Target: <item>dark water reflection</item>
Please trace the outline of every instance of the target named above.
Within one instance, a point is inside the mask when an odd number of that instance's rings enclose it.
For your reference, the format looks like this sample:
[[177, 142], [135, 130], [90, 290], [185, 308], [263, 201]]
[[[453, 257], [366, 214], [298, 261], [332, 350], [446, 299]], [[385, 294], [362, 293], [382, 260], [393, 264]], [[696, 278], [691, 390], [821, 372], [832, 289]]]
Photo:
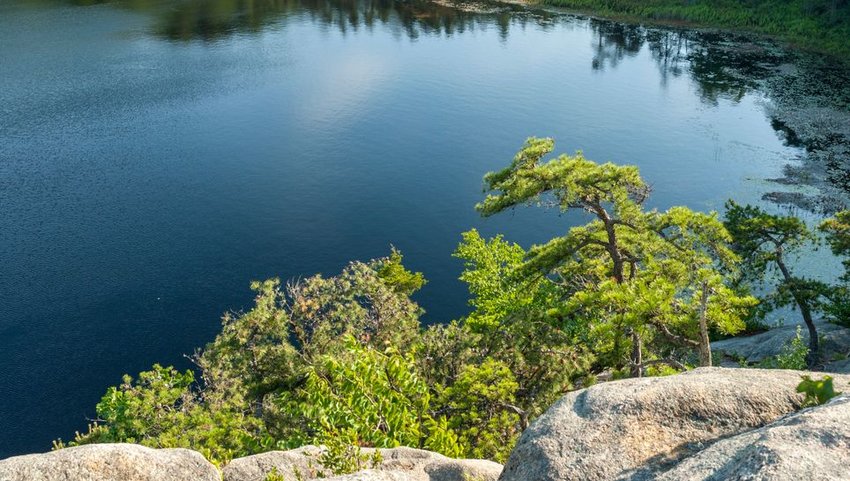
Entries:
[[765, 45], [754, 44], [750, 38], [727, 34], [711, 33], [682, 29], [649, 28], [593, 19], [590, 23], [596, 35], [597, 40], [592, 68], [598, 70], [616, 68], [623, 59], [638, 56], [646, 46], [660, 70], [662, 84], [666, 83], [669, 76], [678, 77], [687, 73], [697, 84], [702, 101], [715, 105], [721, 99], [739, 101], [749, 92], [759, 87], [759, 81], [769, 77], [777, 66], [790, 59], [785, 55], [767, 50]]
[[821, 57], [783, 50], [770, 43], [735, 34], [678, 29], [653, 28], [592, 19], [590, 23], [596, 38], [592, 68], [596, 70], [615, 69], [624, 59], [636, 57], [646, 48], [651, 54], [659, 69], [662, 86], [666, 85], [669, 78], [686, 75], [693, 81], [701, 100], [708, 105], [717, 105], [721, 100], [740, 101], [748, 94], [759, 91], [770, 103], [767, 112], [772, 126], [788, 145], [804, 149], [794, 161], [785, 166], [783, 176], [773, 179], [779, 186], [809, 186], [808, 192], [777, 190], [763, 194], [763, 200], [808, 211], [828, 214], [850, 207], [850, 69]]
[[[554, 11], [486, 1], [473, 2], [406, 0], [73, 0], [26, 0], [35, 4], [63, 3], [78, 6], [107, 5], [151, 15], [153, 19], [149, 32], [159, 37], [175, 41], [218, 41], [234, 35], [256, 34], [269, 27], [286, 28], [286, 17], [295, 14], [308, 16], [312, 21], [338, 29], [341, 33], [374, 28], [377, 24], [388, 25], [411, 40], [424, 35], [456, 35], [485, 26], [496, 26], [502, 39], [508, 39], [511, 28], [524, 29], [532, 24], [543, 30], [575, 21], [575, 17]], [[721, 98], [739, 100], [749, 91], [764, 87], [763, 82], [774, 76], [778, 67], [789, 62], [801, 63], [801, 58], [772, 44], [741, 35], [679, 28], [655, 28], [591, 18], [588, 22], [594, 34], [594, 55], [590, 66], [595, 70], [614, 68], [624, 59], [637, 56], [646, 46], [659, 66], [662, 84], [668, 75], [677, 76], [687, 73], [699, 86], [701, 99], [714, 104]], [[850, 97], [846, 68], [819, 65], [806, 75], [831, 77], [821, 81], [832, 84], [834, 92], [819, 92], [834, 105], [835, 97]]]
[[451, 255], [461, 232], [475, 226], [486, 235], [500, 233], [527, 246], [559, 234], [578, 218], [523, 211], [484, 221], [473, 211], [485, 172], [503, 166], [529, 134], [555, 136], [561, 153], [583, 148], [589, 158], [636, 164], [654, 187], [653, 207], [685, 204], [700, 209], [718, 209], [728, 196], [778, 209], [775, 201], [823, 211], [841, 204], [847, 191], [848, 72], [747, 38], [688, 30], [651, 28], [489, 3], [439, 4], [419, 1], [143, 0], [5, 0], [0, 6], [0, 204], [0, 455], [47, 449], [50, 440], [82, 428], [105, 387], [156, 362], [172, 364], [217, 333], [219, 313], [250, 304], [250, 279], [336, 273], [347, 260], [383, 256], [392, 242], [431, 280], [418, 297], [431, 323], [451, 320], [466, 312], [466, 292], [457, 279], [461, 266]]
[[[450, 35], [460, 34], [481, 24], [496, 24], [503, 38], [507, 38], [512, 22], [515, 28], [523, 28], [528, 21], [543, 25], [548, 25], [557, 14], [541, 10], [532, 12], [521, 6], [482, 2], [458, 7], [447, 2], [443, 4], [419, 0], [342, 0], [185, 0], [179, 1], [157, 0], [66, 0], [62, 3], [78, 6], [87, 6], [107, 4], [132, 11], [152, 14], [155, 18], [151, 32], [158, 36], [172, 40], [193, 40], [214, 41], [233, 35], [259, 32], [270, 25], [277, 25], [289, 15], [306, 13], [312, 20], [338, 28], [340, 32], [355, 31], [362, 28], [374, 28], [376, 24], [392, 24], [413, 40], [421, 35], [437, 33]], [[49, 4], [53, 0], [31, 0], [35, 4]]]
[[[255, 32], [294, 13], [306, 13], [313, 20], [336, 28], [343, 33], [363, 28], [370, 29], [376, 25], [392, 23], [411, 39], [429, 33], [461, 34], [481, 20], [480, 15], [423, 1], [338, 1], [306, 0], [294, 1], [290, 0], [242, 1], [217, 0], [184, 2], [159, 15], [154, 29], [156, 34], [172, 40], [185, 40], [200, 39], [212, 41], [228, 35]], [[495, 16], [507, 35], [509, 13], [505, 12]]]

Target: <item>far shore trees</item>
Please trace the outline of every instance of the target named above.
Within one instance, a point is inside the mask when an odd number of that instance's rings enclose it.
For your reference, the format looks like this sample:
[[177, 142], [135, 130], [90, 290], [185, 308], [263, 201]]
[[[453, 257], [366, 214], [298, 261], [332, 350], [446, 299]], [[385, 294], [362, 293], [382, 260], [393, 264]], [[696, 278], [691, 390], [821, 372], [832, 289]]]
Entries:
[[[622, 365], [625, 357], [632, 376], [641, 376], [646, 366], [660, 362], [677, 363], [660, 355], [669, 349], [654, 341], [663, 340], [672, 345], [699, 349], [701, 365], [711, 365], [708, 331], [709, 323], [722, 332], [731, 334], [743, 328], [741, 317], [754, 300], [744, 297], [725, 287], [725, 275], [737, 262], [736, 256], [725, 246], [730, 237], [715, 214], [702, 214], [678, 206], [664, 213], [646, 210], [643, 204], [651, 191], [635, 167], [593, 163], [579, 152], [572, 156], [562, 155], [543, 163], [543, 158], [554, 150], [553, 139], [530, 138], [506, 169], [488, 174], [484, 177], [487, 195], [476, 207], [483, 216], [490, 216], [521, 205], [536, 205], [586, 213], [592, 218], [587, 224], [572, 227], [562, 236], [530, 249], [523, 264], [514, 274], [525, 282], [546, 277], [561, 288], [564, 300], [559, 307], [561, 321], [593, 333], [596, 354], [608, 365]], [[658, 359], [644, 359], [644, 343], [657, 343], [654, 354]]]

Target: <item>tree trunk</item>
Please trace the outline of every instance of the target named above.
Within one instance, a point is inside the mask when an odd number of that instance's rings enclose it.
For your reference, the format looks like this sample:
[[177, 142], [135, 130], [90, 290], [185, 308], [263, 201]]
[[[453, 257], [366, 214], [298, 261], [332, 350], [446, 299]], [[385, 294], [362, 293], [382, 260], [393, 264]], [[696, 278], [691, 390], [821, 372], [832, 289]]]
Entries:
[[643, 368], [641, 339], [636, 330], [632, 328], [631, 332], [632, 342], [631, 365], [631, 377], [642, 377], [642, 368]]
[[817, 331], [812, 316], [810, 307], [806, 299], [798, 292], [797, 288], [794, 284], [794, 280], [783, 260], [780, 252], [778, 252], [776, 261], [785, 281], [789, 286], [790, 291], [801, 312], [804, 321], [807, 327], [809, 335], [809, 352], [807, 356], [807, 363], [809, 367], [813, 367], [819, 356], [819, 341]]
[[709, 294], [708, 284], [704, 282], [702, 285], [702, 292], [700, 310], [699, 324], [700, 342], [699, 349], [700, 367], [712, 367], [712, 355], [710, 347], [710, 342], [707, 323], [707, 305]]

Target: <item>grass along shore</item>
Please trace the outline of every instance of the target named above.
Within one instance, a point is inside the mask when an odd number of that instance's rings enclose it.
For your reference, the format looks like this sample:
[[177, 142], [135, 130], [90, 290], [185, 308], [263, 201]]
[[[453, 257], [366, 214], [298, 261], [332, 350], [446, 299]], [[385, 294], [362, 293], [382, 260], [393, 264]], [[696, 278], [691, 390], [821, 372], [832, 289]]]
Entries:
[[850, 64], [850, 0], [535, 0], [538, 4], [560, 7], [583, 13], [598, 15], [618, 20], [637, 20], [665, 24], [687, 24], [697, 26], [725, 28], [766, 34], [787, 42], [799, 48], [828, 54]]

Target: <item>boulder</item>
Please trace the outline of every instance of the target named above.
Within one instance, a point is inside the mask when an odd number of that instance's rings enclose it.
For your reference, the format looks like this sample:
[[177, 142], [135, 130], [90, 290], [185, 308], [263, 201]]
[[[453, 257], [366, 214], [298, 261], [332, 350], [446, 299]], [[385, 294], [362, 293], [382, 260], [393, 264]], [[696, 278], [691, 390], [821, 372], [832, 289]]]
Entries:
[[[711, 343], [712, 350], [737, 359], [742, 358], [751, 364], [757, 363], [767, 358], [776, 356], [782, 352], [783, 347], [796, 337], [798, 325], [788, 325], [772, 328], [767, 331], [749, 336], [735, 337]], [[846, 357], [850, 351], [850, 329], [826, 322], [815, 322], [821, 341], [821, 356], [825, 359], [831, 359], [835, 357]], [[808, 332], [805, 326], [802, 326], [802, 337], [808, 344]]]
[[424, 471], [427, 473], [429, 481], [496, 481], [502, 472], [503, 466], [495, 462], [487, 460], [465, 459], [447, 459], [443, 461], [431, 463], [425, 466]]
[[449, 461], [450, 458], [431, 451], [407, 447], [399, 447], [386, 449], [366, 448], [361, 449], [361, 454], [369, 457], [373, 456], [376, 450], [380, 452], [381, 464], [375, 468], [384, 471], [396, 471], [419, 475], [421, 479], [426, 479], [424, 472], [424, 467], [432, 463]]
[[850, 396], [845, 395], [834, 399], [825, 405], [804, 410], [780, 419], [762, 428], [719, 441], [680, 463], [674, 468], [659, 477], [659, 481], [700, 481], [733, 479], [784, 481], [813, 480], [822, 481], [850, 480]]
[[843, 359], [845, 360], [840, 360], [829, 362], [824, 365], [824, 371], [832, 373], [850, 374], [850, 359]]
[[[718, 440], [757, 429], [799, 409], [803, 397], [794, 391], [804, 372], [780, 370], [704, 368], [674, 376], [623, 380], [597, 385], [566, 395], [533, 423], [521, 436], [500, 477], [502, 481], [653, 479]], [[846, 385], [850, 378], [836, 375], [837, 386]], [[807, 373], [817, 377], [823, 373]]]
[[185, 449], [154, 449], [132, 444], [93, 444], [63, 449], [47, 453], [26, 455], [13, 457], [0, 461], [0, 481], [181, 481], [220, 481], [220, 472], [199, 453]]
[[222, 468], [222, 476], [225, 481], [265, 481], [267, 475], [275, 470], [286, 479], [303, 479], [308, 480], [317, 479], [325, 468], [317, 461], [323, 449], [315, 446], [306, 446], [288, 451], [272, 451], [235, 459]]
[[[405, 447], [380, 449], [381, 463], [373, 468], [348, 475], [326, 478], [330, 480], [345, 481], [468, 481], [496, 481], [502, 469], [500, 464], [484, 460], [475, 460], [453, 459], [430, 451]], [[328, 474], [319, 462], [320, 448], [309, 446], [289, 451], [276, 451], [235, 459], [223, 469], [224, 481], [264, 481], [267, 475], [274, 469], [288, 479], [295, 479], [295, 471], [299, 472], [301, 479], [312, 480]], [[361, 455], [371, 457], [377, 449], [371, 448], [362, 448]]]
[[413, 481], [417, 481], [422, 478], [415, 477], [406, 472], [400, 471], [389, 471], [377, 469], [369, 469], [350, 474], [325, 479], [328, 481]]

